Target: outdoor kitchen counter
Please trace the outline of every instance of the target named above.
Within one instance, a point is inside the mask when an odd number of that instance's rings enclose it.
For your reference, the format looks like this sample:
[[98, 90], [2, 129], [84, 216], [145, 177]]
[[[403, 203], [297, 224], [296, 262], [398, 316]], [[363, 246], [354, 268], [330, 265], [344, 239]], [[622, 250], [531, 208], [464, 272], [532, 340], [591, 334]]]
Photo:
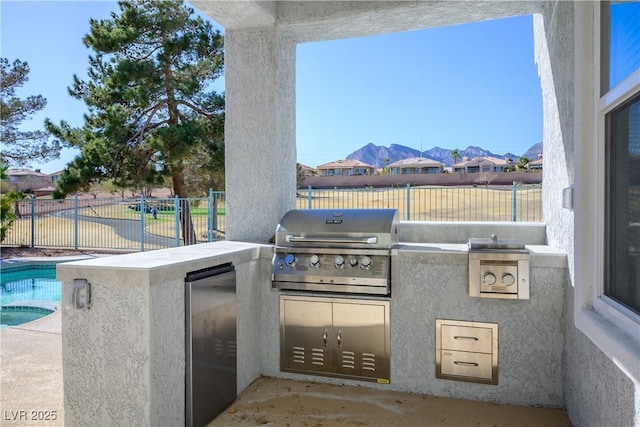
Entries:
[[[399, 255], [403, 258], [407, 257], [418, 262], [455, 265], [460, 264], [468, 265], [468, 245], [455, 243], [451, 244], [443, 243], [401, 243], [393, 248], [392, 255]], [[567, 268], [567, 254], [553, 247], [545, 245], [526, 245], [526, 249], [530, 252], [530, 267]]]
[[[64, 279], [68, 271], [78, 268], [127, 271], [129, 275], [132, 271], [141, 270], [151, 270], [160, 271], [164, 274], [170, 274], [173, 270], [180, 276], [182, 267], [186, 267], [190, 271], [231, 262], [242, 263], [258, 258], [261, 248], [271, 248], [267, 246], [241, 242], [222, 241], [216, 242], [165, 249], [103, 257], [60, 264], [57, 272], [60, 277]], [[185, 279], [183, 274], [180, 279]]]
[[[450, 397], [531, 406], [562, 407], [564, 403], [563, 384], [565, 313], [565, 291], [567, 284], [567, 255], [555, 248], [544, 245], [525, 245], [530, 253], [530, 299], [504, 299], [471, 297], [469, 293], [469, 251], [466, 243], [401, 243], [395, 247], [392, 259], [392, 286], [390, 314], [391, 344], [391, 387], [396, 390]], [[436, 378], [436, 325], [438, 320], [460, 322], [479, 322], [497, 325], [498, 351], [498, 383], [493, 385]]]
[[[186, 273], [230, 262], [235, 264], [237, 276], [237, 316], [238, 391], [242, 390], [260, 375], [358, 385], [362, 382], [280, 372], [280, 292], [273, 289], [270, 276], [273, 246], [238, 242], [216, 242], [205, 244], [71, 262], [58, 265], [56, 274], [66, 290], [75, 278], [86, 279], [91, 285], [91, 308], [84, 310], [62, 307], [65, 420], [69, 425], [111, 424], [118, 425], [180, 425], [184, 423], [185, 322], [184, 281]], [[470, 297], [468, 293], [468, 252], [466, 243], [403, 243], [393, 248], [391, 275], [391, 296], [381, 298], [390, 302], [390, 331], [391, 365], [390, 384], [366, 384], [377, 388], [467, 399], [534, 406], [563, 407], [563, 359], [565, 296], [567, 281], [566, 255], [545, 245], [526, 245], [531, 254], [531, 294], [529, 300], [502, 300]], [[498, 385], [490, 385], [440, 379], [435, 376], [435, 332], [437, 319], [495, 323], [499, 326]]]
[[185, 403], [185, 278], [187, 273], [232, 262], [236, 268], [238, 333], [243, 338], [237, 344], [237, 353], [245, 356], [238, 359], [239, 387], [244, 388], [260, 374], [257, 344], [260, 340], [259, 295], [270, 288], [268, 271], [272, 252], [272, 246], [240, 242], [223, 241], [57, 264], [57, 279], [63, 283], [63, 295], [67, 293], [75, 279], [85, 279], [90, 285], [91, 303], [88, 309], [67, 307], [70, 298], [65, 295], [62, 306], [62, 335], [65, 405], [65, 422], [69, 425], [184, 425]]

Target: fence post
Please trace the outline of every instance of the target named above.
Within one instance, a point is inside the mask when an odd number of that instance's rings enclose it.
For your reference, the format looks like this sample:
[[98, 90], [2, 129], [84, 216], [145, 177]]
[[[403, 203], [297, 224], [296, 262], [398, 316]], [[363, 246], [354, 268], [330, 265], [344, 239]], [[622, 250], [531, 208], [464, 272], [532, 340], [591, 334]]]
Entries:
[[218, 236], [216, 233], [218, 230], [219, 225], [218, 212], [218, 208], [219, 202], [223, 197], [224, 192], [216, 191], [213, 194], [213, 218], [212, 231], [214, 240], [218, 240]]
[[308, 209], [312, 209], [312, 187], [310, 184], [308, 187]]
[[175, 195], [174, 198], [174, 215], [175, 237], [175, 247], [179, 247], [180, 245], [180, 203], [179, 199], [177, 195]]
[[516, 199], [517, 195], [517, 181], [513, 181], [512, 190], [512, 221], [515, 222], [517, 218], [517, 203]]
[[[31, 197], [30, 199], [31, 203], [31, 248], [35, 247], [35, 197]], [[16, 204], [17, 206], [17, 201]]]
[[208, 204], [208, 242], [212, 242], [213, 240], [213, 229], [214, 223], [213, 219], [216, 214], [214, 210], [213, 196], [213, 192], [212, 188], [209, 189]]
[[78, 196], [76, 193], [74, 200], [74, 249], [78, 249], [79, 243], [78, 245], [79, 239], [79, 211], [78, 200]]
[[145, 195], [141, 194], [140, 199], [140, 235], [141, 251], [144, 251], [144, 245], [145, 241], [144, 237], [145, 233], [145, 218], [146, 208], [145, 203], [144, 196]]
[[407, 183], [407, 187], [406, 200], [407, 207], [406, 220], [409, 221], [410, 219], [411, 202], [410, 193], [410, 183]]

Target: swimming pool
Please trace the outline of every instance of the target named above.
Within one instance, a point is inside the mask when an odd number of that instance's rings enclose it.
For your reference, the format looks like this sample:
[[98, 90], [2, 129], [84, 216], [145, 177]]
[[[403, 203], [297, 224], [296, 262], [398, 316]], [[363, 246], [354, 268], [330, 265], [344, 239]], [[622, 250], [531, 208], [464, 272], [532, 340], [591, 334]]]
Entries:
[[22, 265], [6, 267], [1, 269], [0, 304], [1, 308], [0, 313], [0, 327], [14, 326], [34, 320], [53, 312], [55, 306], [61, 303], [61, 283], [55, 279], [56, 264], [36, 264], [26, 263]]

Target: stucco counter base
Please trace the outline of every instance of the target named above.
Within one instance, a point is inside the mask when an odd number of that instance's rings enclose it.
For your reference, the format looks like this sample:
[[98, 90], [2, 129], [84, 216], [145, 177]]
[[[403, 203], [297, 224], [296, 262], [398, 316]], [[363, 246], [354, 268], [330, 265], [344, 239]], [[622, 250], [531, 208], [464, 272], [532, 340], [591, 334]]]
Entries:
[[[67, 303], [63, 296], [62, 327], [65, 406], [65, 422], [71, 425], [182, 425], [184, 421], [185, 324], [184, 281], [186, 273], [232, 261], [236, 268], [240, 292], [250, 292], [252, 286], [265, 286], [260, 279], [262, 245], [232, 242], [213, 243], [94, 259], [57, 265], [57, 277], [63, 284], [63, 295], [75, 278], [87, 279], [91, 287], [91, 304], [89, 309], [83, 310], [66, 307]], [[239, 369], [255, 378], [255, 369], [239, 365]], [[238, 329], [249, 329], [240, 321]]]

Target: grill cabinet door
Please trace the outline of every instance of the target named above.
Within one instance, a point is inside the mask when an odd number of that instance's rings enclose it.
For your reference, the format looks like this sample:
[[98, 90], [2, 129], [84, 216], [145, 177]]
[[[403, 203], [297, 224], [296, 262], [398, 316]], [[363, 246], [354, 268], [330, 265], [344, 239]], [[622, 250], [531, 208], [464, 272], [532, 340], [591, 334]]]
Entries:
[[332, 333], [332, 304], [327, 302], [295, 300], [281, 298], [281, 367], [283, 371], [303, 371], [332, 372], [332, 344], [329, 340]]
[[388, 350], [389, 346], [388, 321], [388, 304], [380, 303], [367, 304], [360, 301], [356, 303], [333, 303], [333, 310], [334, 342], [335, 346], [334, 357], [334, 372], [344, 375], [373, 378], [383, 383], [389, 381], [389, 357]]

